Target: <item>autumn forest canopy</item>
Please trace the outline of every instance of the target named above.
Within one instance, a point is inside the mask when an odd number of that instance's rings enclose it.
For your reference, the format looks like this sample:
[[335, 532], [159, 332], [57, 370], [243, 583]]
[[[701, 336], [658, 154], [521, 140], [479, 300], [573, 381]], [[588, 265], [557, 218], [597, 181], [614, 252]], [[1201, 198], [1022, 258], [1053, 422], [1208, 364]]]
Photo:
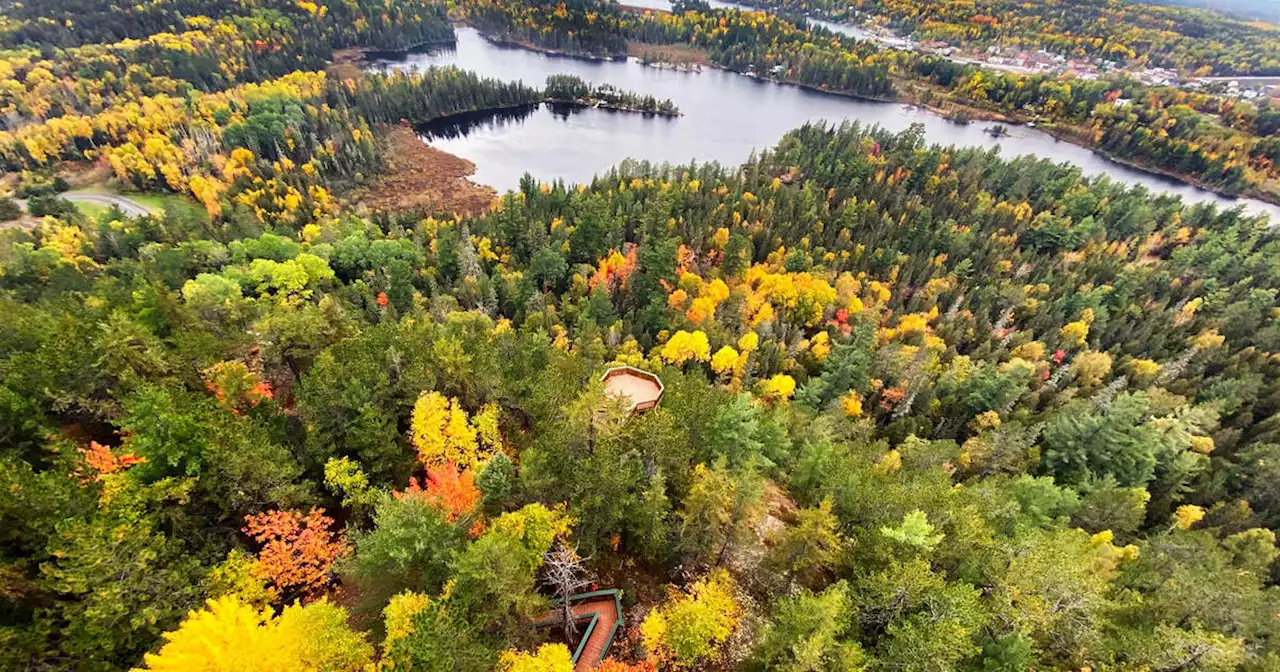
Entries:
[[[451, 671], [569, 672], [585, 626], [566, 627], [559, 597], [615, 590], [623, 617], [596, 670], [1265, 672], [1280, 669], [1280, 236], [1266, 217], [1182, 201], [1041, 158], [927, 144], [919, 126], [897, 134], [846, 120], [803, 125], [740, 165], [623, 163], [581, 185], [528, 174], [516, 189], [461, 208], [444, 188], [410, 207], [380, 207], [367, 196], [412, 173], [397, 139], [432, 120], [553, 100], [629, 114], [679, 114], [676, 102], [564, 75], [541, 82], [501, 82], [452, 67], [386, 75], [352, 65], [362, 53], [449, 44], [460, 21], [501, 42], [598, 57], [624, 54], [637, 43], [682, 48], [721, 68], [842, 94], [879, 98], [920, 95], [986, 110], [1033, 109], [1082, 144], [1235, 194], [1274, 189], [1280, 110], [1123, 79], [1001, 75], [927, 55], [882, 49], [768, 13], [681, 6], [677, 13], [637, 12], [593, 0], [313, 0], [0, 1], [0, 368], [0, 670]], [[636, 413], [600, 379], [620, 365], [657, 375], [663, 390], [657, 407]], [[1064, 1], [1114, 21], [1192, 10]], [[146, 215], [73, 199], [85, 193], [123, 197]]]

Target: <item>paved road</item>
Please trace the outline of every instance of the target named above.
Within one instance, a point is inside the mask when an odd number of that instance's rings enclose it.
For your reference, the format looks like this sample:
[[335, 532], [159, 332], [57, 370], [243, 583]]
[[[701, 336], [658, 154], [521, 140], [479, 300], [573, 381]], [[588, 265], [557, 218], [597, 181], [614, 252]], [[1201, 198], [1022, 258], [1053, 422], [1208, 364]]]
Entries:
[[113, 194], [67, 192], [60, 195], [71, 202], [82, 202], [96, 204], [106, 207], [117, 206], [126, 216], [133, 217], [151, 214], [152, 210], [146, 206], [123, 196]]
[[[114, 194], [90, 192], [65, 192], [58, 195], [67, 201], [89, 203], [106, 207], [117, 206], [127, 217], [135, 217], [147, 215], [152, 213], [152, 209], [126, 197]], [[23, 199], [13, 199], [25, 212], [27, 208], [27, 202]]]

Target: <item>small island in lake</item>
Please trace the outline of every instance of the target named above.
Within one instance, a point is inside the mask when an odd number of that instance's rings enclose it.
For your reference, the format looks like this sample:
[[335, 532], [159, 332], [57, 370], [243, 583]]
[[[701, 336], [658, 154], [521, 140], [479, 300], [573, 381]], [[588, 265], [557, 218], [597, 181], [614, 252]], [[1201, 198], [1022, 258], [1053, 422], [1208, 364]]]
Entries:
[[622, 90], [607, 84], [595, 85], [577, 76], [556, 74], [548, 77], [544, 90], [545, 102], [568, 104], [675, 117], [681, 114], [674, 102], [669, 99], [659, 100], [653, 96]]

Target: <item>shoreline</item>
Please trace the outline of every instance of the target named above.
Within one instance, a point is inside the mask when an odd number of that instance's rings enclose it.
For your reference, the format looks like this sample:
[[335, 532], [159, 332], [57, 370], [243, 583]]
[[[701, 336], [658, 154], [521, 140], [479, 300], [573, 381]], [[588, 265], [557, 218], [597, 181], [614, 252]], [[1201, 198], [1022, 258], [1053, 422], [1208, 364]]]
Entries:
[[368, 64], [371, 58], [376, 59], [385, 57], [406, 55], [420, 50], [433, 48], [455, 46], [457, 42], [456, 38], [448, 40], [428, 41], [413, 44], [400, 48], [384, 48], [361, 46], [348, 47], [334, 50], [329, 60], [330, 66], [338, 66], [347, 65], [358, 66]]
[[716, 69], [735, 74], [762, 82], [778, 85], [795, 87], [816, 93], [829, 95], [869, 102], [890, 104], [905, 102], [896, 97], [888, 98], [824, 88], [809, 84], [756, 74], [741, 72], [712, 63], [708, 65]]
[[[1097, 156], [1113, 164], [1178, 183], [1184, 184], [1229, 200], [1253, 199], [1267, 204], [1280, 206], [1280, 194], [1259, 191], [1254, 189], [1239, 193], [1232, 193], [1208, 184], [1193, 176], [1178, 173], [1115, 155], [1099, 146], [1080, 140], [1079, 130], [1072, 126], [1048, 122], [1038, 123], [1033, 120], [1011, 116], [982, 108], [956, 104], [957, 108], [971, 115], [970, 122], [991, 122], [1031, 128], [1045, 133], [1060, 141], [1088, 150]], [[937, 106], [903, 100], [903, 104], [913, 105], [952, 120], [949, 111]], [[1028, 125], [1036, 123], [1034, 127]]]
[[[1264, 191], [1257, 185], [1250, 185], [1249, 189], [1239, 193], [1234, 193], [1212, 186], [1193, 176], [1182, 174], [1115, 156], [1095, 144], [1082, 141], [1049, 125], [1042, 126], [1038, 124], [1035, 128], [1044, 131], [1057, 139], [1090, 151], [1107, 161], [1154, 176], [1176, 181], [1230, 200], [1251, 199], [1273, 206], [1280, 206], [1280, 193]], [[808, 85], [741, 73], [736, 73], [764, 81], [797, 86], [821, 93], [829, 93], [872, 102], [892, 102], [919, 107], [954, 122], [985, 121], [1025, 126], [1032, 122], [1002, 113], [953, 102], [958, 109], [972, 116], [964, 120], [956, 119], [952, 113], [935, 105], [923, 103], [898, 90], [893, 100], [827, 90]], [[624, 2], [620, 5], [627, 10], [636, 11], [670, 13], [666, 10], [635, 7]], [[770, 8], [758, 7], [747, 1], [744, 5], [755, 11], [773, 12]], [[800, 15], [807, 20], [812, 18], [837, 23], [842, 22], [806, 14]], [[987, 64], [972, 64], [982, 70], [993, 69]], [[736, 72], [710, 62], [710, 67]]]
[[453, 212], [457, 214], [483, 214], [498, 195], [498, 188], [473, 180], [477, 166], [470, 160], [429, 145], [410, 123], [380, 124], [374, 130], [389, 152], [387, 170], [349, 193], [348, 198], [374, 211], [411, 209], [417, 207], [433, 212]]
[[498, 193], [494, 187], [472, 180], [477, 168], [472, 161], [437, 148], [427, 143], [417, 132], [413, 125], [403, 124], [380, 124], [374, 131], [388, 150], [388, 170], [352, 191], [347, 197], [375, 211], [406, 209], [418, 207], [436, 213], [480, 214], [486, 211]]
[[407, 122], [417, 132], [420, 127], [425, 127], [435, 124], [442, 124], [460, 121], [467, 117], [502, 114], [507, 113], [516, 113], [527, 110], [531, 111], [542, 105], [561, 105], [582, 108], [590, 108], [622, 113], [673, 118], [683, 116], [681, 112], [669, 113], [614, 106], [604, 104], [593, 105], [579, 101], [562, 100], [551, 98], [545, 98], [528, 103], [470, 109], [421, 121]]
[[625, 61], [628, 57], [625, 52], [618, 55], [601, 55], [588, 52], [580, 52], [568, 51], [545, 47], [521, 40], [489, 34], [474, 26], [470, 26], [485, 40], [495, 45], [512, 48], [517, 48], [544, 54], [595, 62], [614, 62]]
[[[1026, 118], [951, 101], [953, 108], [947, 109], [935, 103], [924, 103], [910, 92], [896, 87], [895, 95], [890, 98], [871, 96], [822, 88], [818, 86], [738, 71], [709, 62], [706, 66], [766, 83], [796, 87], [816, 93], [875, 103], [900, 104], [920, 108], [954, 123], [967, 123], [975, 121], [992, 122], [1025, 127], [1032, 123], [1038, 123], [1034, 128], [1050, 135], [1056, 139], [1090, 151], [1101, 158], [1115, 164], [1153, 176], [1181, 183], [1230, 200], [1252, 199], [1271, 206], [1280, 206], [1280, 194], [1262, 191], [1255, 187], [1241, 193], [1232, 193], [1209, 185], [1194, 177], [1173, 172], [1118, 157], [1091, 143], [1080, 141], [1077, 134], [1064, 130], [1059, 124], [1047, 123], [1041, 124]], [[490, 35], [472, 26], [482, 39], [499, 46], [522, 49], [548, 55], [597, 62], [624, 62], [633, 57], [628, 55], [604, 56], [583, 52], [572, 52], [544, 47], [518, 40]], [[600, 106], [600, 109], [659, 116], [671, 116], [656, 112]], [[476, 110], [458, 114], [514, 109], [508, 107], [489, 110]], [[969, 117], [963, 120], [955, 118], [958, 111]], [[581, 104], [576, 102], [546, 100], [563, 104]], [[446, 118], [439, 118], [426, 123], [438, 122]]]

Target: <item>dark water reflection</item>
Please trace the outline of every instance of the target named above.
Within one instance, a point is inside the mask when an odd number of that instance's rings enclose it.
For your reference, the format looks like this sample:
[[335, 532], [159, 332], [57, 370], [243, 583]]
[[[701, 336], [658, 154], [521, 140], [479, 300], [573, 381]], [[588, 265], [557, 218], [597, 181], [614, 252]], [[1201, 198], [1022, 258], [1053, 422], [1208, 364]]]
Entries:
[[479, 131], [486, 132], [499, 130], [511, 124], [518, 124], [526, 120], [538, 110], [538, 104], [495, 111], [482, 111], [465, 113], [451, 116], [447, 118], [415, 126], [415, 131], [429, 141], [460, 139]]
[[742, 163], [754, 152], [774, 145], [788, 131], [811, 121], [856, 121], [898, 131], [920, 123], [929, 142], [961, 146], [999, 147], [1007, 155], [1031, 154], [1079, 166], [1086, 175], [1104, 174], [1115, 180], [1144, 186], [1151, 191], [1178, 195], [1190, 202], [1213, 202], [1225, 207], [1240, 205], [1280, 222], [1280, 208], [1252, 200], [1233, 200], [1178, 182], [1117, 165], [1094, 153], [1031, 128], [1011, 127], [1009, 136], [996, 140], [986, 132], [987, 123], [957, 124], [924, 110], [898, 104], [869, 102], [771, 83], [714, 69], [696, 73], [657, 69], [632, 61], [604, 62], [556, 56], [491, 44], [470, 28], [458, 29], [456, 49], [410, 54], [371, 63], [372, 70], [413, 69], [451, 65], [503, 80], [518, 80], [540, 87], [549, 74], [569, 74], [674, 101], [684, 114], [676, 118], [612, 112], [598, 109], [553, 109], [547, 106], [464, 118], [421, 129], [434, 147], [474, 161], [478, 168], [474, 180], [504, 190], [516, 187], [526, 171], [541, 179], [562, 178], [569, 182], [585, 182], [627, 158], [676, 163], [717, 161], [730, 167]]

